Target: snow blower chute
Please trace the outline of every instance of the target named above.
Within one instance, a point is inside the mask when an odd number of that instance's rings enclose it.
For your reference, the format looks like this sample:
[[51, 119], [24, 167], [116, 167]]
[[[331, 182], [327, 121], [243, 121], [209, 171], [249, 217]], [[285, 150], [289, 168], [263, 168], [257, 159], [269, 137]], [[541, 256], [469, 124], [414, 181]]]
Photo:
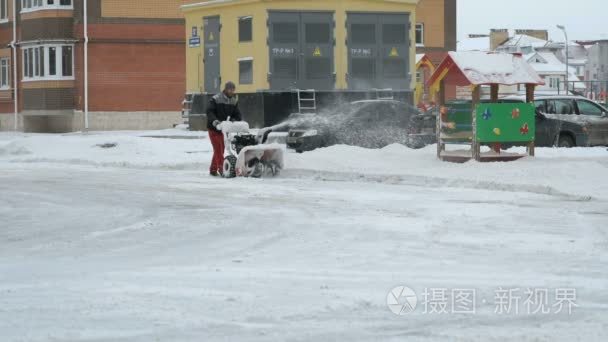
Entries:
[[268, 135], [271, 133], [271, 129], [263, 129], [256, 135], [251, 133], [247, 122], [231, 122], [229, 118], [228, 121], [222, 122], [220, 127], [224, 136], [225, 146], [225, 156], [223, 166], [223, 177], [228, 178], [233, 178], [237, 176], [259, 178], [269, 176], [277, 176], [284, 166], [282, 145], [276, 144], [267, 144]]

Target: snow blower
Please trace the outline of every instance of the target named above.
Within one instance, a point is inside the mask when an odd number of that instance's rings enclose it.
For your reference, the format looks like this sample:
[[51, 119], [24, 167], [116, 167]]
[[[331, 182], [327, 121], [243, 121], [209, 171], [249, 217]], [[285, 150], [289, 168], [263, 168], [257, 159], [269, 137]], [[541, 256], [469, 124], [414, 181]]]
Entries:
[[222, 174], [224, 178], [245, 177], [259, 178], [270, 176], [277, 176], [284, 166], [282, 145], [276, 144], [267, 144], [268, 136], [272, 131], [271, 129], [263, 129], [256, 135], [251, 133], [248, 122], [231, 122], [229, 117], [228, 120], [221, 123], [221, 130], [224, 136], [225, 146], [225, 155]]

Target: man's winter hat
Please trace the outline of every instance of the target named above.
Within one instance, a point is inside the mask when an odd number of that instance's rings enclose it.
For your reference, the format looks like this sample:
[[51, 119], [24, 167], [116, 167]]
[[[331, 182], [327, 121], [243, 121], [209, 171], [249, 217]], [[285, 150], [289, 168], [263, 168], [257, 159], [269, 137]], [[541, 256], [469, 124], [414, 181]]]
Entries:
[[230, 81], [225, 84], [225, 89], [228, 90], [228, 89], [235, 90], [236, 88], [235, 84], [232, 82]]

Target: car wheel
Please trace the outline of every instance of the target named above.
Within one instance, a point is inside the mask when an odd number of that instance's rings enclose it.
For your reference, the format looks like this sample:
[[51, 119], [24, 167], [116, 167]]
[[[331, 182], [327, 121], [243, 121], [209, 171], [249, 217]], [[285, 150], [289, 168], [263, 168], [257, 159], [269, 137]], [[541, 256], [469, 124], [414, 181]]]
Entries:
[[296, 153], [301, 154], [304, 152], [304, 151], [300, 149], [296, 149]]
[[560, 135], [558, 142], [558, 147], [563, 148], [570, 148], [575, 147], [575, 144], [573, 140], [570, 136], [564, 135]]

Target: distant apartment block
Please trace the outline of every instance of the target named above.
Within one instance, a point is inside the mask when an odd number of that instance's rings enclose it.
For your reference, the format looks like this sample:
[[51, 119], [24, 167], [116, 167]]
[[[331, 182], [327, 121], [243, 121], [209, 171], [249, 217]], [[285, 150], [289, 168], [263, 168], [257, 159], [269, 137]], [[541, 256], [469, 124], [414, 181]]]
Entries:
[[[179, 7], [184, 2], [177, 0], [88, 0], [88, 37], [85, 36], [83, 0], [0, 0], [0, 43], [4, 48], [0, 49], [0, 130], [14, 129], [16, 111], [18, 129], [35, 132], [62, 132], [82, 130], [84, 126], [85, 87], [88, 87], [89, 130], [164, 128], [180, 122], [180, 111], [185, 85], [185, 52], [184, 23]], [[88, 81], [85, 85], [84, 64], [85, 40], [88, 40]]]

